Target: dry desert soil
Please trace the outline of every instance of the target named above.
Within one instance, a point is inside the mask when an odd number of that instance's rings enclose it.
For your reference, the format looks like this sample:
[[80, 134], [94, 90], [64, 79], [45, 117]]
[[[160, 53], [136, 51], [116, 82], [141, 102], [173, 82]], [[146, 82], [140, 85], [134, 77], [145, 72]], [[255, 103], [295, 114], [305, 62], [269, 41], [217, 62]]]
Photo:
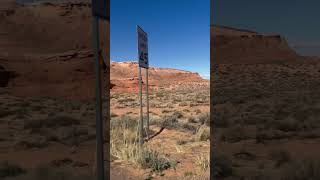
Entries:
[[212, 142], [214, 155], [212, 165], [215, 170], [214, 176], [220, 179], [266, 180], [319, 179], [320, 161], [318, 152], [320, 145], [320, 98], [319, 93], [320, 87], [319, 83], [320, 77], [320, 61], [316, 58], [304, 57], [298, 54], [288, 46], [285, 38], [279, 35], [265, 35], [250, 31], [218, 26], [211, 26], [211, 97], [211, 129], [213, 136]]
[[[91, 47], [91, 4], [85, 1], [31, 4], [20, 5], [11, 0], [0, 1], [0, 164], [0, 179], [16, 180], [21, 179], [35, 180], [56, 179], [93, 179], [95, 170], [95, 83], [93, 53]], [[137, 69], [137, 64], [133, 62], [112, 62], [107, 64], [110, 68], [110, 72], [103, 72], [103, 87], [104, 91], [103, 104], [105, 125], [108, 123], [107, 107], [111, 109], [110, 133], [111, 137], [110, 142], [111, 147], [109, 156], [107, 148], [107, 138], [105, 144], [105, 164], [111, 163], [111, 179], [209, 179], [209, 152], [210, 148], [209, 109], [209, 81], [201, 78], [197, 73], [173, 69], [153, 67], [149, 69], [150, 99], [150, 129], [147, 133], [151, 137], [161, 129], [161, 132], [144, 144], [142, 153], [137, 153], [137, 133], [136, 129], [139, 115]], [[109, 22], [101, 22], [101, 44], [104, 56], [108, 57], [109, 49]], [[111, 92], [108, 97], [109, 88]]]

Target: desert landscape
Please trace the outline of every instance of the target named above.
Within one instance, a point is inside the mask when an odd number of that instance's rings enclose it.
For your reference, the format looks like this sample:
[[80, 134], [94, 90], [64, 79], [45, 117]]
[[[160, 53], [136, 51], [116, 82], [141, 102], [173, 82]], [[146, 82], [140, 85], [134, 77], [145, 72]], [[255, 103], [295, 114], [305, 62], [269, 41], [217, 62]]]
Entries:
[[214, 145], [212, 166], [214, 170], [213, 176], [218, 179], [269, 180], [285, 180], [320, 179], [320, 159], [318, 151], [320, 144], [320, 116], [319, 112], [320, 104], [319, 98], [320, 63], [319, 58], [301, 56], [289, 47], [285, 37], [278, 35], [261, 34], [253, 31], [214, 25], [211, 28], [211, 108], [211, 130], [213, 137], [211, 141]]
[[[0, 1], [0, 86], [0, 138], [0, 179], [87, 179], [94, 179], [95, 173], [95, 93], [95, 78], [91, 32], [91, 4], [84, 1], [69, 1], [53, 3], [48, 2], [32, 4], [18, 4], [12, 0]], [[109, 22], [101, 21], [101, 45], [104, 57], [109, 57]], [[105, 92], [104, 101], [104, 109], [108, 108], [108, 91], [110, 84], [106, 83], [109, 77], [108, 72], [103, 75]], [[107, 111], [103, 112], [107, 121]], [[106, 155], [106, 163], [110, 159]]]
[[[209, 152], [210, 148], [209, 107], [209, 80], [202, 79], [199, 74], [181, 70], [149, 67], [149, 91], [150, 121], [150, 132], [144, 131], [152, 138], [145, 142], [143, 155], [138, 153], [139, 146], [137, 133], [139, 116], [138, 86], [138, 64], [135, 62], [111, 62], [111, 84], [112, 82], [111, 97], [111, 155], [114, 160], [111, 164], [111, 166], [118, 164], [130, 167], [129, 170], [136, 175], [136, 179], [209, 179]], [[146, 119], [146, 97], [144, 92], [143, 100], [144, 112], [144, 119]], [[143, 85], [145, 88], [145, 76], [143, 76]], [[138, 165], [142, 171], [134, 169]], [[111, 167], [111, 175], [113, 170]]]
[[[0, 2], [0, 162], [0, 179], [17, 180], [24, 180], [95, 179], [95, 173], [95, 78], [91, 32], [91, 4], [86, 1], [58, 1], [35, 3], [18, 4], [12, 0], [5, 0]], [[108, 139], [105, 139], [105, 158], [106, 170], [109, 170], [108, 164], [110, 161], [110, 179], [209, 179], [209, 152], [210, 148], [209, 113], [209, 80], [202, 79], [197, 73], [175, 69], [151, 67], [149, 71], [150, 123], [149, 137], [154, 137], [145, 141], [143, 154], [137, 154], [136, 128], [139, 115], [138, 83], [137, 74], [138, 68], [136, 62], [111, 62], [105, 61], [111, 70], [103, 73], [103, 85], [104, 91], [103, 104], [105, 123], [108, 123], [108, 113], [107, 108], [111, 110], [110, 132], [105, 132], [106, 136], [110, 133], [110, 156], [108, 152]], [[101, 22], [101, 45], [105, 59], [109, 56], [109, 22]]]

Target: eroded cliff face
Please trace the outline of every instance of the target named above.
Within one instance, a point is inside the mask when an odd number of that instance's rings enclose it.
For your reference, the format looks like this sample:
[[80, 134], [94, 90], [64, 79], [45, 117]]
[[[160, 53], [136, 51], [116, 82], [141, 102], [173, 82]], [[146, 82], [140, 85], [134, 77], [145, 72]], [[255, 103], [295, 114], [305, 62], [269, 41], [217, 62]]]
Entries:
[[[92, 25], [91, 10], [90, 3], [74, 3], [70, 2], [62, 3], [47, 3], [25, 6], [16, 4], [14, 0], [4, 0], [0, 2], [0, 66], [4, 68], [1, 72], [7, 78], [2, 78], [0, 84], [8, 88], [8, 91], [15, 96], [30, 97], [35, 96], [56, 97], [60, 97], [82, 99], [95, 98], [95, 87], [94, 56], [92, 50], [92, 34], [91, 29]], [[103, 86], [105, 89], [112, 88], [112, 91], [116, 90], [121, 91], [136, 91], [138, 88], [138, 67], [136, 63], [130, 62], [123, 63], [112, 63], [111, 68], [111, 82], [110, 86], [106, 84], [109, 72], [104, 73], [104, 78]], [[149, 71], [149, 82], [151, 88], [156, 88], [160, 86], [169, 86], [173, 84], [192, 82], [200, 82], [202, 79], [199, 74], [186, 71], [151, 67]], [[100, 21], [100, 42], [105, 57], [109, 57], [109, 23], [106, 21]], [[7, 71], [18, 75], [14, 78], [9, 77]], [[145, 80], [145, 71], [143, 71], [143, 77]]]
[[[90, 3], [80, 2], [46, 3], [31, 5], [23, 5], [15, 3], [15, 0], [4, 0], [0, 2], [0, 66], [5, 70], [0, 70], [0, 73], [7, 78], [1, 78], [0, 84], [6, 87], [10, 95], [25, 97], [39, 96], [48, 97], [59, 97], [81, 99], [95, 98], [95, 84], [94, 57], [92, 50], [92, 20]], [[100, 43], [103, 50], [103, 55], [109, 56], [109, 21], [100, 21]], [[16, 76], [9, 76], [8, 72], [13, 72]], [[109, 88], [106, 83], [103, 83], [105, 89]], [[108, 78], [105, 72], [104, 81]]]
[[[72, 50], [84, 50], [92, 48], [92, 27], [91, 4], [89, 3], [81, 2], [47, 3], [32, 5], [23, 5], [15, 3], [15, 0], [2, 0], [6, 2], [0, 2], [0, 55], [16, 56], [21, 55], [57, 53], [61, 53]], [[100, 35], [103, 46], [108, 46], [109, 43], [102, 42], [109, 38], [109, 30], [107, 21], [100, 21]]]
[[[197, 73], [192, 72], [183, 70], [174, 69], [168, 68], [164, 68], [150, 67], [149, 70], [149, 80], [156, 81], [173, 81], [177, 80], [184, 81], [191, 81], [202, 80], [201, 76]], [[112, 62], [111, 65], [111, 80], [120, 79], [133, 78], [138, 77], [138, 64], [135, 62]], [[142, 75], [144, 79], [145, 76], [145, 71], [143, 69]]]
[[[207, 82], [197, 73], [187, 71], [167, 68], [163, 68], [149, 67], [149, 84], [151, 89], [168, 86], [176, 84], [186, 84], [194, 82]], [[138, 64], [135, 62], [111, 62], [110, 72], [111, 82], [114, 86], [111, 91], [129, 92], [132, 91], [134, 92], [138, 90]], [[145, 83], [146, 73], [144, 69], [142, 69], [142, 73], [143, 83]]]
[[297, 61], [302, 58], [294, 51], [290, 48], [285, 38], [284, 38], [279, 35], [265, 35], [250, 31], [232, 28], [223, 27], [219, 26], [211, 26], [211, 63], [216, 64], [251, 64], [287, 62], [290, 61], [292, 62]]

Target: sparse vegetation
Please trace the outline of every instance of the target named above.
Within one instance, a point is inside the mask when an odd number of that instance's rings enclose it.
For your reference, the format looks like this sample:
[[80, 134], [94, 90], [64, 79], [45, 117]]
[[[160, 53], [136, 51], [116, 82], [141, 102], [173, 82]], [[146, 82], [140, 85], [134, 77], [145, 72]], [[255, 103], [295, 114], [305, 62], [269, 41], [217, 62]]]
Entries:
[[199, 127], [196, 133], [196, 139], [199, 141], [203, 141], [210, 140], [210, 130], [209, 128], [205, 126], [201, 126], [200, 129]]
[[[318, 68], [320, 64], [316, 63], [312, 65], [307, 63], [295, 64], [288, 63], [286, 64], [263, 64], [237, 65], [233, 64], [217, 65], [215, 71], [213, 72], [215, 77], [210, 82], [215, 85], [211, 92], [216, 96], [211, 102], [213, 106], [211, 110], [214, 127], [214, 135], [218, 154], [225, 153], [231, 158], [233, 171], [232, 175], [224, 179], [250, 179], [263, 180], [276, 179], [285, 180], [290, 179], [294, 180], [317, 179], [312, 172], [316, 165], [311, 163], [299, 167], [295, 165], [297, 157], [293, 158], [293, 154], [301, 154], [300, 150], [304, 148], [306, 153], [311, 157], [317, 156], [314, 152], [307, 150], [313, 146], [313, 143], [317, 143], [320, 132], [318, 107], [319, 109], [319, 96], [316, 92], [320, 86], [316, 85], [319, 73], [314, 71], [314, 65]], [[298, 173], [303, 175], [299, 176], [294, 169], [303, 169]], [[279, 173], [284, 175], [279, 177]]]
[[156, 151], [145, 148], [139, 156], [137, 160], [137, 163], [143, 168], [149, 168], [154, 172], [160, 172], [166, 169], [171, 168], [175, 168], [176, 164], [177, 163], [169, 160], [169, 159], [162, 157], [160, 157], [159, 153]]
[[198, 118], [199, 118], [199, 122], [202, 124], [204, 124], [208, 126], [210, 126], [210, 114], [208, 113], [203, 113], [201, 114], [200, 114]]
[[197, 166], [198, 166], [202, 169], [200, 170], [206, 171], [210, 166], [210, 160], [209, 153], [205, 154], [201, 154], [196, 157], [196, 162], [195, 162]]
[[154, 172], [160, 172], [166, 169], [175, 167], [175, 162], [161, 156], [158, 152], [147, 147], [146, 143], [141, 150], [139, 147], [137, 130], [138, 126], [137, 120], [131, 117], [127, 116], [123, 116], [115, 123], [111, 123], [111, 154], [116, 157], [123, 160], [127, 160], [132, 162], [138, 165], [143, 168], [150, 168]]

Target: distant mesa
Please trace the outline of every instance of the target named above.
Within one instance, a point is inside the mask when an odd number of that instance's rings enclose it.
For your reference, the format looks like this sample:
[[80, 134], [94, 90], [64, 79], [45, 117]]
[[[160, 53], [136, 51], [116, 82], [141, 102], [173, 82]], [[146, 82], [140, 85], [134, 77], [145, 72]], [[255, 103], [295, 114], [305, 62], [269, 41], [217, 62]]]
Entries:
[[[133, 92], [138, 91], [139, 76], [138, 75], [138, 62], [128, 61], [126, 62], [111, 62], [110, 72], [111, 78], [111, 83], [114, 84], [113, 91], [122, 92]], [[149, 67], [149, 83], [150, 87], [155, 87], [168, 86], [180, 83], [186, 83], [184, 84], [195, 82], [203, 83], [207, 83], [208, 81], [203, 79], [198, 73], [188, 71], [169, 68], [165, 68]], [[146, 71], [142, 70], [142, 74], [143, 82], [145, 82], [145, 72]]]
[[294, 50], [290, 48], [285, 38], [280, 35], [276, 34], [261, 34], [257, 32], [253, 31], [223, 26], [213, 25], [210, 30], [211, 38], [211, 63], [216, 64], [241, 64], [264, 63], [273, 63], [292, 62], [296, 62], [300, 61], [304, 58], [297, 54]]
[[215, 32], [214, 33], [213, 35], [218, 36], [222, 35], [227, 36], [233, 36], [250, 35], [254, 35], [258, 34], [257, 32], [249, 30], [242, 29], [230, 27], [224, 26], [214, 25], [212, 26], [211, 27], [211, 33]]

